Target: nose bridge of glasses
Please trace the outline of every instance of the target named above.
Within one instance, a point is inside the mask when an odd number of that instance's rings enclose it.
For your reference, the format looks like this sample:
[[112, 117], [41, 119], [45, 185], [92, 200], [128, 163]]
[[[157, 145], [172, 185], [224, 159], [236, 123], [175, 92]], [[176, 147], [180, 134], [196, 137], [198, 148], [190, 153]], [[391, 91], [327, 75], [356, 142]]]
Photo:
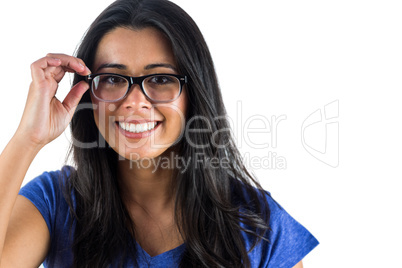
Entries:
[[142, 83], [144, 79], [141, 77], [129, 77], [129, 82], [130, 88], [131, 88], [136, 85], [137, 85], [142, 89], [143, 86]]
[[143, 87], [142, 83], [144, 79], [141, 77], [129, 77], [129, 87], [126, 94], [130, 94], [135, 88], [137, 85], [138, 87], [138, 88], [141, 93], [142, 95], [143, 93], [145, 97], [147, 97]]

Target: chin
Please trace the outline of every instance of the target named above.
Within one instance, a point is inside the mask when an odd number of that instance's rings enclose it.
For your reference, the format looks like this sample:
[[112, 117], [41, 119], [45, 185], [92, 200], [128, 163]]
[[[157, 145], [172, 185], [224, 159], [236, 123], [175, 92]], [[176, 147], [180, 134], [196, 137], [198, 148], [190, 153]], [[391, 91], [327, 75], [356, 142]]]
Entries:
[[120, 157], [126, 160], [135, 161], [141, 160], [152, 159], [159, 157], [163, 155], [168, 151], [169, 151], [169, 147], [164, 148], [152, 149], [148, 146], [144, 145], [144, 146], [137, 148], [132, 148], [125, 146], [116, 150], [116, 148], [113, 148]]

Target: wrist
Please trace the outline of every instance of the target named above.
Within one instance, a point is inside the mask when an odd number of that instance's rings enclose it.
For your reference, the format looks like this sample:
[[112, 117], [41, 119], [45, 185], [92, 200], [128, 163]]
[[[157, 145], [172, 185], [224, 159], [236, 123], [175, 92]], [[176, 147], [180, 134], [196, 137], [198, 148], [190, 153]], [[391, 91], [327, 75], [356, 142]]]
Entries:
[[45, 145], [45, 144], [30, 138], [18, 131], [17, 131], [12, 138], [10, 142], [11, 143], [22, 150], [21, 152], [28, 153], [32, 153], [36, 155]]

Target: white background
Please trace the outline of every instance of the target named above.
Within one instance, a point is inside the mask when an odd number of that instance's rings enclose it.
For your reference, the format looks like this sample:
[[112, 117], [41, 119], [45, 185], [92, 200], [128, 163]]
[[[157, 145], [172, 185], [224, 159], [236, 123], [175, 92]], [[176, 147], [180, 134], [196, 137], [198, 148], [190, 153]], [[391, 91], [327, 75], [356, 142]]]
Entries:
[[[262, 0], [234, 1], [210, 0], [196, 1], [174, 0], [194, 18], [204, 34], [214, 59], [225, 102], [231, 118], [236, 119], [240, 101], [243, 120], [257, 115], [269, 119], [273, 116], [285, 115], [286, 119], [277, 124], [276, 148], [254, 149], [237, 136], [242, 152], [262, 158], [272, 151], [286, 160], [286, 169], [263, 167], [253, 169], [261, 183], [285, 209], [316, 236], [321, 244], [304, 259], [305, 267], [319, 268], [344, 267], [399, 267], [402, 235], [401, 196], [401, 162], [402, 112], [400, 96], [402, 76], [402, 7], [398, 1], [359, 1], [355, 0], [327, 1], [268, 1]], [[73, 53], [82, 35], [93, 20], [111, 1], [50, 1], [38, 0], [34, 1], [1, 1], [0, 8], [1, 62], [0, 67], [0, 109], [1, 123], [0, 150], [2, 150], [17, 128], [23, 109], [30, 81], [30, 63], [50, 52]], [[339, 127], [339, 135], [330, 128], [332, 146], [339, 139], [339, 165], [332, 167], [315, 158], [302, 145], [301, 128], [304, 120], [315, 111], [334, 101], [339, 102], [339, 117], [334, 119]], [[46, 170], [59, 169], [64, 162], [69, 141], [67, 132], [42, 150], [29, 169], [25, 182]], [[318, 125], [308, 133], [310, 146], [317, 148], [325, 144], [325, 125]], [[254, 134], [253, 143], [270, 143], [272, 133]], [[69, 80], [58, 89], [60, 99], [68, 90]], [[242, 129], [242, 123], [235, 121], [235, 127]], [[257, 121], [255, 127], [263, 127], [262, 121]]]

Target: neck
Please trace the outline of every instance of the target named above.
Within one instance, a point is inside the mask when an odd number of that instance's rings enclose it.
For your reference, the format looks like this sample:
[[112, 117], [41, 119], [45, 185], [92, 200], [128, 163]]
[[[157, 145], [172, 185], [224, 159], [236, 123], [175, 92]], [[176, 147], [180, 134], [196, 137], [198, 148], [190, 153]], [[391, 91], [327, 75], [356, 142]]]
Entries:
[[139, 206], [148, 210], [149, 211], [166, 211], [166, 209], [173, 209], [174, 200], [175, 174], [175, 170], [167, 163], [161, 163], [162, 159], [165, 162], [167, 158], [158, 157], [145, 162], [137, 161], [136, 162], [128, 160], [119, 161], [118, 165], [119, 175], [119, 186], [124, 201], [127, 207]]

